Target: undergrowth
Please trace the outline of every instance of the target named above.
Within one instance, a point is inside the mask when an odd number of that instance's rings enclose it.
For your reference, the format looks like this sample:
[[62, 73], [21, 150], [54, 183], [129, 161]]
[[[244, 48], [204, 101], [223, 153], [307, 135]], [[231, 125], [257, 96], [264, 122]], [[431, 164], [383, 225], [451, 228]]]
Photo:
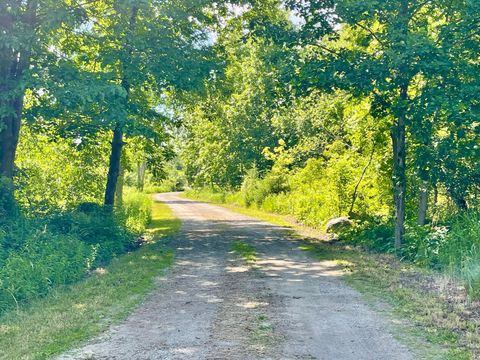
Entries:
[[91, 272], [85, 279], [68, 286], [56, 286], [43, 298], [35, 298], [27, 305], [0, 315], [0, 359], [19, 359], [26, 360], [46, 359], [67, 350], [83, 341], [96, 335], [108, 328], [112, 323], [117, 323], [126, 317], [129, 312], [143, 300], [145, 296], [154, 286], [156, 277], [172, 262], [173, 253], [165, 250], [162, 239], [171, 235], [179, 229], [180, 223], [165, 204], [155, 203], [153, 207], [152, 221], [147, 230], [146, 243], [138, 250], [117, 257], [108, 265]]
[[151, 201], [150, 196], [134, 191], [127, 191], [122, 209], [107, 209], [95, 203], [83, 203], [71, 210], [53, 212], [41, 217], [29, 217], [18, 211], [9, 211], [9, 216], [0, 219], [0, 314], [13, 308], [17, 309], [37, 298], [45, 296], [56, 287], [75, 283], [83, 278], [94, 269], [106, 265], [114, 258], [138, 247], [141, 242], [141, 236], [151, 218]]

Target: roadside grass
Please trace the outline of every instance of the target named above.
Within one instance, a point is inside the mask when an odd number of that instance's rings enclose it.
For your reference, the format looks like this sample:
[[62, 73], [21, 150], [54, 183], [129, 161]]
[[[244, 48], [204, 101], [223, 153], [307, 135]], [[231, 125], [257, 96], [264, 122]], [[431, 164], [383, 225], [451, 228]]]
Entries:
[[468, 317], [468, 305], [462, 301], [455, 303], [446, 293], [449, 287], [457, 287], [453, 281], [435, 273], [398, 260], [391, 255], [367, 253], [336, 244], [323, 243], [319, 241], [300, 246], [302, 250], [311, 252], [319, 260], [328, 260], [336, 262], [344, 268], [345, 272], [343, 279], [354, 288], [364, 295], [365, 300], [374, 308], [384, 303], [388, 304], [392, 313], [391, 319], [394, 325], [397, 338], [411, 348], [420, 359], [433, 359], [458, 360], [478, 358], [480, 346], [479, 330], [480, 330], [478, 319]]
[[248, 263], [254, 263], [257, 259], [256, 251], [254, 247], [246, 243], [237, 241], [232, 244], [232, 251], [239, 255], [240, 256]]
[[143, 301], [148, 293], [155, 285], [155, 279], [173, 262], [173, 252], [165, 250], [162, 239], [172, 235], [180, 228], [180, 220], [176, 219], [165, 204], [155, 202], [153, 206], [152, 221], [147, 232], [146, 243], [138, 250], [115, 259], [104, 269], [98, 269], [83, 281], [71, 286], [58, 289], [42, 299], [33, 302], [26, 308], [4, 314], [0, 319], [0, 359], [16, 360], [47, 359], [68, 350], [107, 329], [110, 325], [120, 322], [137, 306]]
[[223, 207], [241, 214], [248, 216], [254, 217], [263, 221], [271, 223], [282, 227], [291, 228], [295, 226], [292, 220], [287, 216], [270, 213], [265, 212], [261, 210], [250, 208], [241, 207], [236, 205], [228, 204], [217, 204]]
[[334, 261], [344, 269], [343, 279], [362, 294], [364, 298], [373, 308], [385, 313], [382, 309], [388, 306], [387, 312], [394, 327], [394, 335], [411, 349], [419, 359], [463, 360], [480, 358], [480, 303], [470, 301], [466, 295], [466, 291], [461, 283], [442, 274], [427, 270], [399, 260], [392, 255], [372, 253], [343, 244], [321, 241], [327, 237], [318, 230], [298, 225], [285, 216], [270, 214], [260, 210], [221, 203], [216, 204], [239, 213], [291, 229], [292, 235], [306, 240], [299, 246], [301, 250], [310, 252], [317, 260]]

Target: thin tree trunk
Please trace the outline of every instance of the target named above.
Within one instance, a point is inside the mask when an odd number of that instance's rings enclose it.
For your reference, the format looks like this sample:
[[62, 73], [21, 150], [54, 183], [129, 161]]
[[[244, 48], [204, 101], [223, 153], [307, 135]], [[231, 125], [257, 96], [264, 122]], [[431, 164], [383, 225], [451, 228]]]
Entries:
[[117, 184], [118, 177], [120, 173], [120, 166], [122, 150], [124, 142], [123, 141], [123, 131], [121, 125], [117, 125], [114, 131], [113, 135], [113, 139], [111, 145], [111, 152], [109, 165], [109, 169], [107, 177], [107, 183], [106, 187], [104, 204], [108, 206], [114, 206], [115, 202], [115, 195]]
[[137, 186], [138, 190], [143, 191], [144, 189], [145, 179], [146, 169], [146, 165], [145, 161], [142, 161], [137, 163]]
[[395, 229], [395, 248], [398, 249], [401, 247], [405, 230], [405, 199], [406, 185], [405, 162], [406, 149], [405, 138], [405, 120], [403, 116], [400, 116], [392, 132], [393, 154], [394, 154], [393, 158], [394, 162], [393, 167], [394, 198], [396, 218]]
[[429, 196], [428, 187], [428, 182], [424, 181], [423, 181], [420, 189], [419, 200], [418, 215], [417, 220], [417, 224], [421, 226], [425, 225], [426, 221], [427, 212], [428, 206], [428, 194]]
[[[408, 87], [409, 83], [408, 64], [406, 58], [400, 65], [399, 70], [400, 81], [399, 92], [399, 106], [396, 118], [396, 122], [393, 127], [392, 132], [393, 158], [393, 177], [394, 199], [396, 220], [395, 223], [395, 240], [394, 245], [397, 250], [401, 248], [405, 231], [406, 186], [406, 115], [408, 99]], [[400, 20], [400, 28], [401, 34], [404, 40], [399, 51], [402, 52], [406, 50], [408, 35], [409, 9], [409, 4], [408, 0], [402, 0], [399, 16]]]

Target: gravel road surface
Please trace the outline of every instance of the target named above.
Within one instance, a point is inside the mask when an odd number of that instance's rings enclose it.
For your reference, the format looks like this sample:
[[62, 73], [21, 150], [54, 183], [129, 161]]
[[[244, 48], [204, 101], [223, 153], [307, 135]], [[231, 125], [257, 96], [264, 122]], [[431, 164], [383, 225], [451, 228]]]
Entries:
[[[394, 339], [390, 332], [388, 320], [371, 310], [362, 300], [360, 295], [341, 280], [342, 271], [333, 263], [316, 261], [299, 248], [301, 241], [291, 237], [286, 230], [213, 205], [181, 198], [177, 193], [157, 194], [157, 200], [167, 203], [183, 223], [182, 230], [168, 243], [176, 252], [175, 265], [158, 282], [158, 286], [145, 302], [121, 324], [113, 327], [101, 336], [82, 347], [59, 357], [60, 360], [79, 359], [211, 359], [234, 360], [263, 359], [315, 359], [336, 360], [413, 359], [411, 353]], [[246, 243], [254, 247], [257, 253], [257, 261], [250, 265], [231, 251], [234, 242]]]

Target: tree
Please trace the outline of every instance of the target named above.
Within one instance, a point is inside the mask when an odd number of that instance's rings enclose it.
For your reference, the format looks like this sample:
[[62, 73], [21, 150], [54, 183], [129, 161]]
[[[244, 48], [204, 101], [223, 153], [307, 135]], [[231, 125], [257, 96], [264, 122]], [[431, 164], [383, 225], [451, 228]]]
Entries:
[[2, 33], [0, 41], [0, 176], [12, 179], [14, 172], [14, 163], [20, 130], [26, 90], [32, 87], [36, 77], [40, 76], [42, 70], [49, 66], [49, 59], [53, 50], [52, 46], [56, 38], [54, 34], [75, 26], [81, 23], [86, 17], [80, 5], [71, 5], [70, 1], [8, 0], [0, 2], [0, 29]]
[[92, 24], [92, 32], [99, 42], [96, 53], [90, 54], [92, 63], [97, 62], [103, 71], [113, 73], [110, 81], [122, 87], [122, 94], [115, 103], [115, 108], [110, 108], [100, 116], [107, 118], [113, 132], [111, 151], [105, 196], [105, 205], [113, 205], [116, 186], [125, 134], [132, 136], [140, 134], [152, 137], [155, 122], [168, 120], [158, 108], [162, 93], [173, 87], [181, 92], [200, 88], [203, 80], [212, 68], [213, 63], [209, 54], [208, 28], [205, 23], [209, 21], [209, 17], [203, 13], [210, 2], [204, 1], [187, 2], [183, 1], [124, 1], [106, 2], [103, 20]]
[[269, 169], [272, 162], [264, 157], [262, 152], [265, 147], [274, 147], [278, 140], [274, 132], [272, 120], [277, 109], [291, 101], [289, 90], [285, 85], [293, 74], [293, 67], [290, 61], [287, 45], [293, 29], [284, 11], [280, 9], [278, 1], [255, 2], [255, 7], [247, 8], [239, 15], [232, 14], [225, 16], [225, 25], [219, 32], [216, 48], [225, 65], [223, 72], [217, 73], [208, 86], [206, 94], [189, 102], [182, 110], [186, 126], [189, 133], [183, 151], [187, 177], [193, 185], [200, 186], [238, 188], [248, 169], [255, 165], [262, 173]]
[[[407, 186], [408, 134], [415, 134], [423, 124], [413, 119], [421, 119], [432, 111], [427, 106], [419, 106], [418, 101], [436, 78], [446, 75], [453, 65], [438, 35], [449, 24], [446, 17], [450, 9], [449, 4], [442, 1], [402, 0], [394, 0], [386, 2], [346, 0], [333, 2], [329, 1], [319, 1], [304, 3], [288, 2], [289, 6], [303, 18], [303, 24], [299, 31], [299, 43], [303, 51], [310, 51], [310, 63], [304, 67], [304, 83], [308, 86], [319, 87], [325, 89], [329, 87], [349, 89], [352, 93], [373, 98], [372, 114], [378, 118], [391, 121], [392, 164], [392, 175], [396, 223], [395, 230], [395, 247], [400, 249], [405, 229], [405, 217]], [[334, 80], [326, 80], [329, 76]]]

